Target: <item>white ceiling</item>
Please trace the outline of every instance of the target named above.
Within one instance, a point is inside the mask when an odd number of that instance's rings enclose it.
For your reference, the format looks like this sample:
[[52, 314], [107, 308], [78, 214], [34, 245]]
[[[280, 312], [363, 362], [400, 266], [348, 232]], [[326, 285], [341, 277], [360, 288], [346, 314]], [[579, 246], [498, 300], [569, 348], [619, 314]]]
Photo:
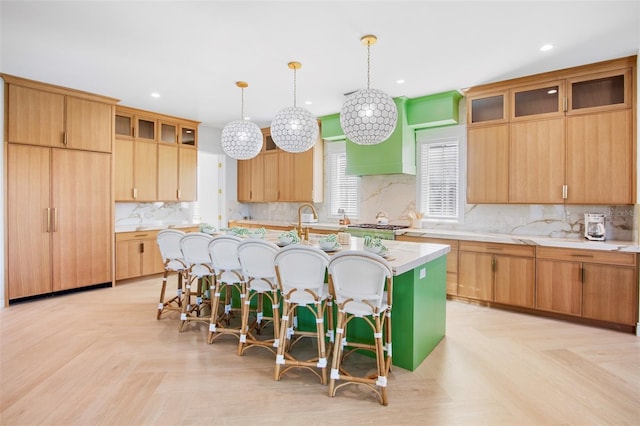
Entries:
[[[201, 121], [203, 125], [220, 128], [241, 116], [241, 91], [234, 85], [238, 79], [250, 82], [244, 94], [244, 113], [260, 126], [267, 126], [278, 110], [293, 105], [293, 73], [286, 64], [294, 60], [302, 62], [302, 69], [297, 72], [297, 103], [317, 116], [340, 112], [345, 93], [367, 87], [367, 49], [359, 41], [364, 34], [376, 34], [379, 42], [371, 48], [371, 86], [394, 96], [417, 97], [521, 76], [637, 54], [640, 46], [640, 1], [375, 1], [128, 1], [0, 1], [1, 72], [118, 98], [125, 105]], [[550, 52], [539, 52], [539, 47], [547, 42], [556, 45]], [[161, 93], [160, 99], [150, 97], [151, 92]]]

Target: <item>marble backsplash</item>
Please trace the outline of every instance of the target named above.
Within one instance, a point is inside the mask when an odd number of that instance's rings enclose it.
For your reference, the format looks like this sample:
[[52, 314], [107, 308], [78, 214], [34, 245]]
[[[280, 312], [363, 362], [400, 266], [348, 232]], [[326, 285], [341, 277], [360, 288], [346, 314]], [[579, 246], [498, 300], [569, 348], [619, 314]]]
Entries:
[[147, 203], [115, 203], [115, 226], [128, 226], [132, 225], [143, 226], [151, 226], [171, 224], [182, 224], [193, 223], [193, 209], [191, 203], [177, 202], [172, 203], [164, 202], [151, 202]]
[[[527, 205], [509, 205], [477, 204], [465, 206], [463, 223], [422, 221], [422, 227], [426, 228], [536, 236], [571, 238], [582, 238], [584, 234], [584, 213], [602, 213], [606, 215], [607, 240], [637, 241], [638, 206]], [[416, 194], [415, 176], [407, 175], [384, 175], [361, 177], [361, 208], [360, 217], [350, 219], [356, 223], [375, 223], [375, 217], [379, 211], [385, 211], [388, 215], [390, 223], [410, 225], [408, 214], [415, 210]], [[266, 203], [244, 204], [227, 200], [227, 214], [229, 219], [251, 218], [257, 220], [297, 222], [297, 211], [300, 203]], [[338, 218], [329, 217], [326, 203], [316, 203], [320, 222], [338, 222]]]

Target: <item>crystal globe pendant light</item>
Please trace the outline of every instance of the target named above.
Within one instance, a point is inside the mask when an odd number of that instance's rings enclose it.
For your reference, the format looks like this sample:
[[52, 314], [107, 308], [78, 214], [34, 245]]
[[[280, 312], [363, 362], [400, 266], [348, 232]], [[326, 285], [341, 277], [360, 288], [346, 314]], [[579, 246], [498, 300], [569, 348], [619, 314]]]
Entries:
[[304, 152], [312, 148], [316, 141], [319, 131], [317, 120], [310, 112], [305, 109], [296, 106], [296, 71], [302, 67], [301, 62], [289, 62], [288, 67], [294, 71], [294, 92], [293, 107], [289, 107], [282, 110], [277, 113], [272, 122], [270, 127], [272, 139], [279, 148], [285, 151], [295, 153]]
[[377, 39], [376, 35], [366, 35], [361, 38], [361, 42], [367, 46], [367, 89], [358, 91], [350, 95], [345, 102], [340, 113], [340, 124], [347, 138], [357, 144], [364, 145], [371, 145], [380, 143], [387, 140], [396, 127], [398, 114], [396, 105], [392, 98], [382, 91], [370, 88], [370, 46], [376, 43]]
[[259, 127], [253, 122], [244, 119], [244, 89], [248, 87], [248, 83], [243, 81], [237, 81], [236, 86], [242, 89], [241, 119], [233, 121], [227, 124], [222, 131], [221, 140], [223, 150], [228, 156], [238, 160], [245, 160], [250, 159], [258, 155], [261, 150], [263, 142], [263, 136]]

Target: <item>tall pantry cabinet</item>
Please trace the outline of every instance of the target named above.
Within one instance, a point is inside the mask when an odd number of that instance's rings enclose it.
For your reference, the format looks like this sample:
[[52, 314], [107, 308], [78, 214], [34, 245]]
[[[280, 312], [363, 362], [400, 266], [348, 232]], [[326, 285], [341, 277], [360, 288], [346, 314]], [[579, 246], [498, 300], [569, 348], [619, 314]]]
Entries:
[[5, 83], [6, 223], [5, 257], [6, 280], [5, 302], [71, 289], [112, 282], [113, 248], [113, 229], [112, 160], [114, 99], [2, 74]]

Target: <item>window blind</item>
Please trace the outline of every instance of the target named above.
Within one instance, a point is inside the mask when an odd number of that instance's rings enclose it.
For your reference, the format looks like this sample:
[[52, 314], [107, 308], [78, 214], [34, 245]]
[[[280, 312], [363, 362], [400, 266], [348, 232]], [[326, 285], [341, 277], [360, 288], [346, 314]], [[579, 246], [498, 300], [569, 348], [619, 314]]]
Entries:
[[458, 218], [459, 149], [457, 141], [424, 143], [420, 145], [420, 166], [421, 170], [420, 191], [420, 211], [425, 212], [426, 217], [439, 218]]
[[346, 175], [346, 153], [343, 151], [334, 152], [329, 153], [330, 171], [330, 214], [333, 216], [339, 216], [338, 210], [343, 208], [345, 214], [350, 217], [358, 217], [359, 185], [359, 177]]

